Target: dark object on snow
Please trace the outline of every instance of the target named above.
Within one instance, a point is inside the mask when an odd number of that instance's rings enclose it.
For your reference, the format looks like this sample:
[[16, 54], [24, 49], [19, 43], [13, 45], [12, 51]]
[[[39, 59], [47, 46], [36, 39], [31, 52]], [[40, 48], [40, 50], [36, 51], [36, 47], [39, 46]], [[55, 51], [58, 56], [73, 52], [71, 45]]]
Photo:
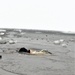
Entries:
[[0, 59], [2, 59], [2, 55], [0, 55]]
[[49, 52], [47, 53], [51, 54], [53, 53]]
[[24, 48], [19, 48], [21, 49], [17, 52], [21, 53], [28, 52], [28, 50], [27, 49], [23, 47]]
[[48, 53], [49, 54], [53, 54], [47, 50], [43, 50], [42, 52]]
[[30, 53], [30, 50], [28, 50], [27, 53]]

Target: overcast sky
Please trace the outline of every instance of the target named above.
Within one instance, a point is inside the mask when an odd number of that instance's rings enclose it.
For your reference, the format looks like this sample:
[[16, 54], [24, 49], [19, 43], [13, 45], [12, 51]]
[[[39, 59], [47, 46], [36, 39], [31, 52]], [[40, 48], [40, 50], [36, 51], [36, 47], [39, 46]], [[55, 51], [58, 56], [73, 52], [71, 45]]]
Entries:
[[0, 28], [18, 28], [37, 29], [53, 30], [66, 31], [74, 31], [75, 33], [75, 0], [0, 0]]

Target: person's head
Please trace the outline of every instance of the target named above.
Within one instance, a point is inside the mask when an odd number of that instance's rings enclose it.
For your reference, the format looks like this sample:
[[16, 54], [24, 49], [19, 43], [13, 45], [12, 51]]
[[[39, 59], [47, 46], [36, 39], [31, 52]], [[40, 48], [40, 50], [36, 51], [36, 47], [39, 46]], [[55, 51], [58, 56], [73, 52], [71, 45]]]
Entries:
[[23, 52], [27, 52], [27, 49], [23, 47], [22, 48], [21, 47], [19, 51], [20, 53]]

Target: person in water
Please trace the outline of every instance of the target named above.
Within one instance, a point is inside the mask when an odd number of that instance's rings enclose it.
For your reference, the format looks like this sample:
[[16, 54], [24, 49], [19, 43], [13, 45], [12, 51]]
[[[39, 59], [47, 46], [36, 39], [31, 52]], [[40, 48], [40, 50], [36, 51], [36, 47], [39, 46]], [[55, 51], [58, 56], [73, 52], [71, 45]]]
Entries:
[[35, 54], [35, 55], [38, 54], [52, 54], [52, 53], [46, 50], [42, 50], [38, 51], [29, 49], [31, 50], [27, 50], [27, 49], [23, 47], [24, 48], [19, 48], [21, 49], [17, 52], [22, 53]]

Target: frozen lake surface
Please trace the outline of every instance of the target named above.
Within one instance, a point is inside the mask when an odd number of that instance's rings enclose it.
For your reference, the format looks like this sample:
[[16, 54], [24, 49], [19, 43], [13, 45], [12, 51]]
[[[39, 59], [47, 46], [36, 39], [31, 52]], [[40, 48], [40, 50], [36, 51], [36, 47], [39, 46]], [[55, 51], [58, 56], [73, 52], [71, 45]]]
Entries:
[[[34, 31], [22, 30], [20, 31], [16, 30], [18, 31], [11, 29], [13, 30], [9, 29], [11, 30], [7, 29], [9, 30], [5, 30], [4, 35], [0, 35], [0, 36], [2, 39], [1, 38], [0, 42], [2, 42], [2, 40], [6, 42], [8, 43], [6, 43], [0, 44], [0, 55], [2, 55], [2, 59], [0, 59], [0, 75], [6, 75], [4, 74], [9, 75], [75, 75], [75, 71], [74, 73], [75, 67], [75, 35], [69, 34], [64, 34], [57, 32], [49, 32], [43, 31], [45, 32], [39, 31]], [[44, 55], [32, 55], [20, 54], [15, 51], [20, 49], [18, 48], [22, 48], [20, 47], [24, 47], [28, 49], [34, 49], [38, 50], [45, 49], [51, 52], [53, 54], [51, 55], [48, 54]], [[17, 41], [15, 43], [11, 43], [10, 45], [9, 40], [12, 40], [13, 38], [13, 41]]]

